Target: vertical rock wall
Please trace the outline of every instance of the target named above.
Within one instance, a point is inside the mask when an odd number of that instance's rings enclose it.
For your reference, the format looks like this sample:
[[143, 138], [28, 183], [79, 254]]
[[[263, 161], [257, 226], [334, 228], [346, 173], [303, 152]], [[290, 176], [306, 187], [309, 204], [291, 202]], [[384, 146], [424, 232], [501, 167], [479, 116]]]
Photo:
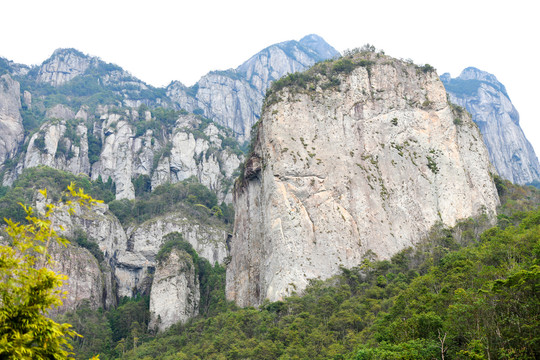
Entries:
[[339, 272], [340, 266], [351, 267], [359, 264], [368, 252], [387, 258], [418, 241], [438, 221], [452, 227], [457, 220], [484, 213], [494, 217], [498, 198], [491, 176], [488, 155], [477, 127], [465, 113], [457, 122], [458, 115], [447, 102], [444, 88], [435, 71], [371, 53], [367, 59], [352, 58], [357, 65], [350, 73], [335, 71], [333, 76], [339, 79], [338, 85], [328, 85], [332, 80], [322, 73], [328, 73], [329, 68], [342, 69], [339, 63], [322, 64], [325, 68], [307, 72], [313, 78], [304, 86], [294, 84], [274, 93], [269, 97], [257, 132], [253, 154], [247, 162], [243, 181], [237, 186], [235, 196], [236, 219], [227, 274], [227, 297], [243, 306], [260, 304], [265, 298], [274, 301], [303, 289], [311, 278], [327, 278]]

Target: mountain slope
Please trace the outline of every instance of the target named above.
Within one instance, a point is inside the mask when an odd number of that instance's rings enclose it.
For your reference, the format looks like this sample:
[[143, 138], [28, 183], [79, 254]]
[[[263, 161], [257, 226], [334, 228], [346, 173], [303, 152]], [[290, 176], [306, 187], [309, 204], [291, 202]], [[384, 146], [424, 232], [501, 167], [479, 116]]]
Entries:
[[246, 163], [243, 179], [238, 181], [235, 191], [235, 226], [231, 248], [231, 262], [227, 269], [227, 297], [243, 306], [260, 304], [266, 299], [274, 301], [305, 288], [310, 279], [325, 279], [339, 272], [341, 267], [351, 268], [371, 254], [385, 259], [418, 241], [437, 221], [452, 227], [457, 220], [484, 213], [492, 219], [498, 199], [486, 150], [476, 126], [465, 112], [459, 113], [447, 101], [444, 87], [431, 65], [420, 67], [390, 58], [380, 53], [364, 51], [332, 62], [320, 63], [304, 73], [290, 75], [274, 83], [268, 92], [261, 120], [254, 137], [253, 152]]
[[534, 150], [519, 125], [519, 114], [511, 102], [504, 86], [493, 75], [475, 68], [470, 67], [463, 70], [458, 78], [451, 78], [449, 74], [445, 74], [440, 77], [446, 88], [452, 102], [465, 108], [470, 112], [475, 122], [479, 127], [488, 150], [490, 159], [500, 176], [518, 184], [525, 184], [540, 180], [540, 165]]
[[167, 95], [182, 108], [192, 112], [201, 111], [204, 115], [233, 130], [240, 141], [249, 140], [251, 127], [260, 116], [260, 111], [264, 95], [271, 82], [276, 80], [287, 74], [305, 70], [317, 62], [337, 56], [338, 52], [317, 35], [309, 35], [298, 41], [288, 41], [269, 46], [253, 56], [237, 68], [224, 71], [214, 71], [204, 76], [192, 87], [188, 88], [179, 82], [173, 82], [167, 88]]

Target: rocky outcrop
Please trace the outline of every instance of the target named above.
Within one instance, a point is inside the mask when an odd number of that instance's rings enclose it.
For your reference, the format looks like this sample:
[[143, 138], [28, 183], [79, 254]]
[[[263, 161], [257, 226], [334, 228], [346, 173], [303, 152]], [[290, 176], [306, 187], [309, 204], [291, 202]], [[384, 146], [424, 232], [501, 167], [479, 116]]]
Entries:
[[[101, 255], [99, 260], [87, 250], [76, 246], [78, 242], [74, 240], [67, 250], [60, 246], [52, 250], [53, 258], [57, 260], [60, 272], [68, 275], [69, 279], [67, 287], [69, 301], [60, 310], [72, 310], [83, 301], [87, 301], [90, 307], [95, 308], [101, 307], [110, 308], [117, 305], [117, 287], [124, 285], [121, 278], [116, 275], [115, 268], [111, 266], [116, 263], [118, 255], [128, 247], [127, 236], [118, 219], [109, 211], [107, 204], [95, 204], [91, 208], [75, 206], [73, 215], [69, 215], [67, 211], [56, 212], [55, 221], [63, 226], [62, 236], [72, 240], [82, 235], [88, 242], [97, 244]], [[45, 202], [39, 202], [37, 207], [43, 211]]]
[[173, 249], [169, 255], [158, 265], [154, 274], [150, 296], [150, 313], [151, 319], [149, 324], [149, 328], [164, 331], [172, 325], [179, 322], [184, 323], [192, 317], [198, 314], [200, 296], [199, 283], [192, 257], [186, 252], [182, 250]]
[[269, 46], [253, 56], [237, 68], [237, 72], [244, 75], [250, 84], [263, 96], [272, 82], [279, 79], [287, 74], [305, 70], [317, 62], [333, 58], [340, 54], [319, 36], [313, 34], [305, 37], [298, 41], [288, 41]]
[[449, 74], [443, 74], [441, 78], [450, 96], [452, 102], [465, 108], [470, 112], [474, 121], [479, 127], [486, 145], [489, 152], [490, 160], [495, 167], [500, 176], [518, 184], [525, 184], [540, 180], [540, 164], [532, 146], [526, 138], [519, 124], [519, 114], [511, 102], [504, 86], [493, 75], [469, 66], [456, 78], [451, 78]]
[[141, 254], [149, 261], [153, 263], [156, 255], [163, 242], [163, 238], [168, 234], [176, 232], [181, 233], [185, 241], [189, 242], [197, 253], [208, 260], [211, 264], [218, 263], [222, 264], [227, 255], [227, 250], [225, 244], [227, 237], [227, 232], [220, 223], [216, 222], [209, 226], [196, 219], [184, 212], [180, 211], [176, 211], [159, 217], [154, 218], [136, 226], [131, 227], [126, 231], [129, 235], [130, 250]]
[[[29, 140], [27, 151], [24, 157], [23, 165], [16, 170], [20, 173], [25, 168], [37, 167], [43, 165], [75, 174], [85, 174], [90, 175], [90, 164], [88, 156], [88, 150], [87, 127], [81, 122], [68, 124], [60, 118], [56, 118], [42, 126], [39, 132], [35, 133]], [[55, 113], [55, 115], [61, 116], [66, 114]]]
[[143, 104], [149, 106], [168, 106], [170, 102], [160, 91], [138, 79], [118, 66], [103, 61], [97, 57], [86, 55], [75, 49], [56, 49], [50, 58], [43, 62], [36, 70], [37, 74], [33, 79], [38, 83], [46, 83], [56, 87], [67, 85], [73, 80], [78, 79], [77, 87], [83, 86], [86, 96], [89, 92], [100, 92], [117, 95], [113, 104], [129, 107], [137, 107]]
[[337, 56], [338, 52], [317, 35], [309, 35], [298, 41], [288, 41], [270, 46], [259, 52], [237, 68], [224, 71], [217, 71], [211, 72], [200, 79], [198, 83], [191, 88], [187, 88], [179, 82], [172, 82], [167, 88], [167, 95], [181, 107], [189, 111], [202, 111], [206, 117], [214, 119], [221, 125], [229, 127], [233, 130], [240, 141], [249, 140], [252, 125], [259, 119], [262, 102], [266, 90], [271, 83], [289, 73], [305, 70], [317, 62]]
[[227, 229], [223, 225], [216, 221], [203, 222], [195, 217], [189, 215], [187, 211], [175, 211], [131, 227], [127, 229], [128, 239], [128, 245], [125, 251], [118, 252], [115, 261], [116, 276], [119, 280], [118, 291], [120, 297], [125, 296], [132, 297], [136, 292], [145, 292], [145, 287], [149, 286], [149, 276], [156, 266], [156, 256], [163, 243], [166, 235], [177, 232], [182, 234], [184, 240], [190, 243], [200, 256], [204, 257], [212, 264], [216, 263], [223, 264], [227, 256], [226, 242], [228, 235]]
[[96, 66], [98, 59], [89, 57], [74, 49], [57, 49], [49, 59], [43, 63], [39, 69], [36, 80], [37, 82], [46, 83], [56, 86], [64, 84], [76, 77], [84, 74], [90, 66]]
[[274, 301], [304, 289], [310, 279], [324, 279], [338, 273], [340, 268], [357, 266], [368, 253], [384, 259], [417, 242], [437, 221], [452, 227], [457, 220], [484, 213], [494, 218], [498, 197], [491, 175], [488, 154], [477, 127], [465, 113], [460, 114], [448, 103], [443, 85], [431, 66], [419, 67], [378, 54], [363, 52], [332, 63], [320, 64], [299, 77], [298, 82], [272, 90], [268, 96], [256, 135], [254, 150], [235, 192], [235, 226], [231, 246], [231, 260], [227, 269], [226, 297], [242, 306], [261, 304], [264, 299]]
[[13, 158], [17, 151], [20, 143], [22, 142], [24, 135], [24, 131], [22, 123], [22, 118], [19, 111], [21, 107], [20, 94], [20, 88], [19, 83], [13, 80], [8, 74], [0, 76], [0, 165], [1, 170], [6, 160]]
[[52, 270], [59, 274], [68, 276], [60, 290], [66, 293], [61, 306], [54, 308], [51, 314], [56, 314], [76, 310], [83, 302], [93, 309], [97, 309], [101, 307], [106, 307], [104, 302], [106, 294], [104, 275], [96, 258], [86, 249], [70, 245], [66, 247], [53, 243], [50, 252], [55, 265]]
[[[58, 212], [55, 217], [55, 222], [63, 226], [62, 236], [72, 240], [83, 235], [88, 242], [97, 244], [102, 257], [101, 263], [88, 251], [75, 246], [64, 247], [55, 247], [51, 252], [58, 263], [58, 270], [69, 276], [70, 280], [64, 289], [68, 291], [68, 297], [60, 311], [71, 310], [86, 300], [92, 308], [104, 307], [109, 308], [115, 306], [118, 298], [134, 296], [138, 294], [151, 292], [152, 276], [156, 267], [156, 256], [163, 243], [166, 236], [172, 233], [180, 233], [185, 241], [189, 242], [201, 257], [205, 258], [212, 264], [216, 263], [223, 264], [228, 256], [226, 244], [228, 232], [223, 223], [214, 219], [199, 219], [189, 213], [189, 209], [175, 211], [130, 227], [126, 231], [117, 219], [109, 210], [107, 204], [96, 204], [90, 208], [75, 206], [74, 212], [71, 216], [65, 211]], [[42, 212], [45, 208], [45, 203], [42, 199], [37, 206]], [[76, 245], [78, 241], [74, 240], [71, 244]]]
[[189, 89], [185, 88], [182, 84], [176, 82], [170, 85], [168, 89], [168, 95], [172, 98], [183, 108], [191, 112], [203, 111], [205, 117], [214, 118], [221, 125], [225, 126], [233, 130], [236, 135], [239, 136], [241, 141], [247, 140], [245, 134], [249, 134], [250, 129], [252, 125], [257, 119], [262, 103], [262, 94], [247, 81], [239, 76], [235, 70], [218, 72], [212, 72], [200, 79], [197, 85], [196, 98], [188, 96]]
[[[90, 128], [83, 122], [89, 116], [84, 107], [75, 114], [71, 110], [60, 105], [48, 111], [54, 119], [44, 124], [39, 131], [33, 135], [29, 141], [23, 164], [17, 168], [16, 172], [20, 173], [26, 168], [44, 165], [76, 174], [86, 174], [94, 180], [100, 178], [106, 181], [110, 178], [116, 184], [116, 198], [132, 199], [136, 196], [132, 180], [142, 175], [150, 177], [153, 188], [168, 182], [174, 183], [193, 177], [215, 192], [221, 200], [232, 201], [230, 191], [236, 170], [243, 160], [243, 154], [236, 148], [222, 144], [231, 136], [225, 131], [212, 124], [204, 125], [199, 117], [192, 115], [183, 115], [179, 117], [174, 127], [165, 132], [159, 133], [152, 129], [139, 133], [137, 127], [138, 115], [137, 111], [114, 112], [103, 109], [99, 120]], [[94, 145], [98, 140], [101, 148], [91, 148], [89, 137], [93, 137]], [[4, 183], [8, 184], [14, 180], [15, 176], [4, 178]], [[143, 115], [147, 122], [156, 121]]]

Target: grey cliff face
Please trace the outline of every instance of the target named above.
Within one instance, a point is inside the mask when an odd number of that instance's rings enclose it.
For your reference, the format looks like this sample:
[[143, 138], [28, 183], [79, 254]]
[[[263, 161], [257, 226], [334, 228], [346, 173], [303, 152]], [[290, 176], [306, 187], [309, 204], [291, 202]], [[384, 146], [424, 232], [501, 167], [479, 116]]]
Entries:
[[195, 272], [195, 266], [191, 257], [188, 253], [182, 250], [174, 249], [161, 264], [158, 264], [153, 278], [150, 296], [150, 311], [151, 319], [149, 324], [149, 328], [154, 328], [160, 331], [164, 331], [174, 324], [180, 322], [184, 323], [189, 319], [197, 315], [199, 307], [200, 297], [199, 282]]
[[40, 68], [37, 75], [37, 81], [50, 84], [54, 86], [58, 86], [66, 83], [76, 77], [84, 74], [89, 67], [97, 63], [97, 58], [91, 58], [73, 49], [58, 49], [53, 54]]
[[494, 217], [498, 197], [490, 172], [488, 154], [477, 128], [469, 117], [461, 115], [461, 126], [453, 123], [458, 115], [447, 102], [444, 88], [436, 73], [380, 55], [372, 54], [369, 60], [375, 62], [369, 68], [358, 66], [348, 75], [338, 75], [340, 82], [336, 89], [325, 89], [326, 76], [318, 73], [314, 90], [301, 91], [288, 86], [269, 97], [257, 131], [254, 152], [247, 162], [243, 181], [237, 186], [235, 194], [235, 225], [231, 247], [231, 261], [227, 269], [226, 297], [243, 306], [261, 304], [264, 299], [274, 301], [304, 289], [310, 279], [324, 279], [338, 273], [340, 266], [351, 267], [360, 264], [367, 253], [374, 253], [380, 258], [388, 258], [403, 248], [413, 245], [438, 221], [452, 227], [458, 220], [483, 213]]
[[[117, 218], [109, 212], [107, 204], [97, 204], [89, 208], [77, 206], [73, 215], [69, 215], [66, 210], [58, 213], [55, 220], [64, 227], [61, 235], [69, 239], [73, 239], [77, 233], [83, 233], [88, 240], [98, 245], [99, 251], [104, 255], [100, 264], [97, 258], [85, 249], [71, 245], [66, 249], [60, 246], [55, 246], [52, 250], [53, 259], [57, 260], [59, 272], [68, 275], [69, 279], [66, 286], [68, 293], [68, 300], [59, 311], [73, 310], [85, 300], [91, 308], [103, 307], [108, 308], [116, 306], [118, 296], [116, 288], [123, 285], [112, 266], [119, 252], [127, 248], [128, 243], [126, 234]], [[43, 211], [45, 203], [41, 202], [36, 206]]]
[[64, 283], [61, 290], [66, 292], [66, 296], [63, 300], [62, 306], [53, 309], [53, 314], [63, 313], [69, 311], [73, 311], [84, 302], [92, 309], [97, 309], [106, 305], [103, 303], [104, 293], [104, 276], [96, 259], [88, 250], [70, 245], [66, 247], [56, 244], [54, 244], [50, 252], [55, 265], [52, 270], [57, 273], [65, 275], [69, 278]]
[[[84, 118], [88, 116], [83, 108], [75, 114], [64, 106], [59, 105], [47, 111], [52, 120], [47, 122], [30, 138], [23, 162], [15, 171], [20, 174], [24, 169], [44, 165], [76, 174], [85, 174], [95, 180], [100, 177], [106, 181], [110, 178], [116, 183], [116, 198], [132, 199], [136, 196], [132, 180], [142, 175], [150, 177], [153, 188], [168, 182], [174, 183], [193, 177], [218, 194], [220, 200], [231, 201], [230, 189], [237, 169], [243, 160], [243, 155], [233, 149], [221, 146], [223, 141], [228, 135], [211, 123], [201, 131], [196, 131], [201, 123], [200, 119], [192, 115], [184, 115], [179, 118], [171, 131], [163, 134], [154, 134], [152, 129], [138, 135], [134, 121], [139, 116], [137, 112], [115, 113], [104, 109], [100, 119], [90, 128], [84, 124]], [[101, 149], [94, 156], [95, 161], [91, 163], [89, 139], [91, 134], [102, 142]], [[15, 179], [16, 174], [4, 178], [4, 183], [9, 184]], [[68, 123], [72, 118], [77, 121]]]
[[237, 137], [241, 141], [249, 140], [251, 127], [260, 118], [260, 111], [265, 92], [272, 82], [287, 74], [305, 70], [317, 62], [340, 55], [337, 51], [316, 35], [309, 35], [298, 41], [289, 41], [273, 45], [259, 52], [237, 68], [224, 71], [211, 72], [203, 77], [193, 88], [187, 88], [179, 82], [173, 82], [167, 89], [168, 96], [181, 107], [189, 111], [202, 110], [207, 117], [215, 119], [219, 124], [233, 129]]
[[511, 102], [504, 86], [492, 74], [473, 68], [466, 68], [459, 77], [453, 79], [447, 74], [441, 76], [452, 102], [465, 108], [471, 113], [473, 119], [480, 129], [485, 143], [489, 152], [490, 160], [495, 167], [500, 176], [518, 184], [524, 184], [540, 180], [540, 164], [534, 151], [519, 125], [519, 114]]
[[223, 264], [227, 255], [226, 241], [228, 232], [217, 224], [206, 224], [182, 211], [175, 211], [134, 226], [130, 226], [126, 231], [128, 239], [127, 247], [117, 252], [114, 260], [115, 273], [118, 280], [118, 295], [132, 297], [138, 292], [144, 292], [149, 280], [151, 280], [151, 270], [156, 267], [156, 256], [164, 241], [166, 235], [176, 232], [181, 233], [185, 241], [189, 242], [201, 257], [206, 258], [209, 262]]
[[0, 76], [0, 165], [0, 170], [5, 161], [13, 157], [17, 152], [19, 144], [23, 141], [24, 135], [24, 131], [22, 123], [22, 118], [19, 111], [21, 107], [20, 96], [20, 88], [19, 83], [13, 80], [8, 74]]
[[[166, 235], [176, 232], [181, 233], [185, 241], [189, 242], [201, 257], [206, 258], [209, 262], [223, 264], [228, 254], [226, 244], [228, 233], [221, 222], [209, 220], [203, 221], [190, 215], [186, 211], [178, 210], [124, 229], [116, 217], [109, 211], [107, 204], [98, 204], [89, 208], [76, 206], [74, 215], [69, 216], [67, 211], [58, 212], [54, 222], [63, 226], [62, 237], [73, 238], [77, 232], [82, 232], [90, 242], [97, 244], [103, 256], [101, 264], [88, 250], [74, 246], [65, 247], [55, 246], [50, 251], [57, 264], [55, 270], [70, 277], [63, 289], [70, 293], [58, 312], [73, 310], [83, 302], [87, 302], [91, 308], [103, 307], [108, 308], [116, 306], [118, 298], [134, 296], [139, 293], [146, 293], [153, 291], [156, 295], [150, 300], [158, 303], [165, 299], [160, 299], [160, 290], [153, 290], [152, 281], [157, 282], [153, 271], [159, 267], [156, 261], [156, 256], [163, 243]], [[46, 207], [43, 198], [36, 207], [42, 210]], [[175, 301], [169, 298], [168, 302]]]

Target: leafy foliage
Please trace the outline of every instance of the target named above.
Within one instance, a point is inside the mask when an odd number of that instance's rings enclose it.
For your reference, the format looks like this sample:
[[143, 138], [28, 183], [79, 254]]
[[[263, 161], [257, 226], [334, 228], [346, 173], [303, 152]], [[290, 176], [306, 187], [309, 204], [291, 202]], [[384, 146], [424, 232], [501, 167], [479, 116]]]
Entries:
[[155, 358], [159, 359], [226, 358], [279, 359], [309, 358], [318, 359], [459, 359], [463, 358], [520, 359], [534, 359], [539, 357], [540, 291], [540, 209], [521, 213], [516, 224], [508, 224], [504, 229], [497, 227], [481, 232], [489, 223], [487, 218], [465, 221], [453, 229], [435, 228], [429, 238], [414, 250], [408, 249], [385, 261], [366, 260], [356, 268], [343, 270], [342, 274], [327, 281], [313, 281], [302, 296], [292, 296], [281, 301], [263, 304], [260, 309], [231, 307], [210, 317], [197, 318], [184, 325], [177, 325], [167, 332], [125, 354], [126, 359]]
[[98, 353], [102, 359], [107, 357], [111, 351], [113, 342], [112, 339], [112, 331], [104, 309], [92, 310], [88, 303], [82, 303], [76, 310], [59, 316], [59, 320], [73, 325], [73, 329], [82, 336], [72, 337], [70, 341], [73, 347], [73, 351], [78, 359], [87, 359]]
[[217, 196], [205, 186], [199, 183], [195, 179], [191, 178], [175, 184], [168, 183], [157, 187], [150, 193], [143, 193], [140, 198], [133, 200], [116, 200], [109, 203], [110, 210], [114, 213], [124, 226], [126, 226], [131, 223], [141, 223], [148, 220], [153, 217], [158, 216], [173, 211], [181, 209], [199, 219], [208, 221], [212, 218], [227, 223], [232, 223], [234, 215], [230, 206], [223, 203], [218, 207]]
[[112, 182], [108, 184], [99, 180], [93, 181], [86, 177], [82, 176], [76, 176], [70, 173], [43, 166], [25, 169], [10, 189], [9, 187], [4, 196], [0, 198], [0, 218], [10, 218], [14, 221], [19, 222], [25, 222], [26, 214], [18, 203], [31, 203], [35, 194], [37, 189], [47, 188], [49, 196], [53, 201], [58, 201], [61, 199], [63, 190], [72, 182], [94, 198], [107, 202], [114, 199], [114, 194], [111, 190]]
[[[53, 214], [58, 211], [66, 211], [73, 214], [73, 205], [77, 203], [82, 206], [88, 206], [97, 202], [80, 190], [76, 191], [73, 184], [70, 184], [65, 195], [68, 199], [58, 206], [47, 204], [45, 214], [36, 214], [31, 207], [22, 206], [26, 215], [27, 224], [23, 225], [6, 219], [7, 229], [10, 245], [0, 245], [0, 354], [1, 358], [32, 359], [67, 359], [71, 357], [68, 338], [79, 335], [67, 323], [59, 324], [46, 316], [51, 308], [61, 305], [63, 294], [59, 289], [66, 277], [49, 270], [53, 263], [47, 251], [52, 242], [57, 241], [65, 246], [68, 241], [58, 236], [52, 222]], [[47, 198], [46, 190], [41, 190], [42, 195]]]

